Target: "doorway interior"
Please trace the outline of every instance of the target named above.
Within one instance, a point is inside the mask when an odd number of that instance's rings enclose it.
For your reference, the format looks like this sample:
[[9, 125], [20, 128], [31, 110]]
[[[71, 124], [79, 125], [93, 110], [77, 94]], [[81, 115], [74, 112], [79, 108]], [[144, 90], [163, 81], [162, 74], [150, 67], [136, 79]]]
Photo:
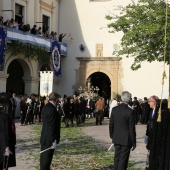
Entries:
[[18, 94], [24, 94], [25, 92], [25, 84], [22, 78], [24, 76], [24, 72], [23, 68], [19, 62], [16, 59], [12, 61], [9, 65], [7, 72], [9, 75], [7, 79], [6, 88], [6, 92], [14, 92]]
[[98, 87], [99, 89], [98, 94], [106, 99], [109, 99], [111, 96], [111, 82], [109, 78], [105, 73], [100, 72], [96, 72], [92, 74], [91, 74], [88, 79], [90, 80], [91, 84], [91, 86], [95, 87], [93, 88]]

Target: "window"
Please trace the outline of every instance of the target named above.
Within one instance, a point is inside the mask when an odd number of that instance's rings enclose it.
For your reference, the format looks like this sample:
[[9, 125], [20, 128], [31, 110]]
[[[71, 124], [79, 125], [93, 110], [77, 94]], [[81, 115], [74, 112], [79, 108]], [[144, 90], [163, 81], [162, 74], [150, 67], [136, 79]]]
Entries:
[[43, 15], [43, 32], [49, 31], [50, 23], [50, 17], [49, 17], [45, 15]]
[[17, 22], [19, 23], [23, 22], [23, 15], [24, 7], [18, 4], [15, 4], [15, 20], [19, 21]]

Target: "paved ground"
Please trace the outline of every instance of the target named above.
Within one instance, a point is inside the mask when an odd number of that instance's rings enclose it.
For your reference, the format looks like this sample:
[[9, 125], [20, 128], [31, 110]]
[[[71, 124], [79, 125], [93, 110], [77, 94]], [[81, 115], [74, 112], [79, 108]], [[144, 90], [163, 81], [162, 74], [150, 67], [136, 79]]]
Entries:
[[[30, 126], [20, 126], [20, 122], [16, 122], [17, 142], [18, 140], [16, 147], [16, 152], [17, 166], [13, 168], [10, 168], [10, 170], [37, 170], [34, 166], [35, 162], [34, 158], [35, 154], [36, 151], [37, 155], [38, 157], [39, 155], [39, 151], [40, 149], [38, 145], [38, 148], [33, 139], [32, 137], [30, 140], [30, 135], [32, 131]], [[98, 126], [91, 124], [82, 128], [84, 132], [88, 135], [93, 137], [99, 145], [103, 145], [104, 147], [109, 148], [111, 144], [111, 140], [109, 136], [108, 126], [109, 120], [105, 118], [103, 125], [98, 125]], [[145, 167], [145, 163], [147, 151], [143, 142], [143, 137], [145, 133], [146, 127], [145, 125], [138, 125], [136, 126], [137, 136], [137, 147], [132, 153], [131, 151], [130, 160], [134, 160], [134, 166], [139, 168], [142, 169]], [[112, 153], [114, 148], [113, 147], [111, 151]]]
[[[16, 156], [17, 166], [12, 168], [9, 168], [9, 170], [35, 170], [37, 169], [33, 167], [34, 163], [35, 163], [32, 155], [31, 152], [33, 150], [34, 144], [34, 140], [33, 142], [31, 138], [30, 140], [30, 135], [32, 131], [31, 126], [20, 126], [20, 123], [18, 122], [16, 122], [16, 129], [17, 139], [16, 152]], [[39, 151], [39, 148], [38, 149]]]
[[[130, 157], [130, 161], [131, 159], [134, 163], [134, 166], [141, 169], [144, 169], [145, 167], [146, 158], [147, 152], [144, 142], [144, 138], [143, 137], [146, 131], [146, 125], [138, 125], [140, 124], [136, 125], [137, 142], [137, 146], [135, 150], [131, 152]], [[106, 146], [104, 147], [109, 148], [112, 142], [109, 136], [109, 130], [108, 123], [109, 125], [109, 120], [106, 118], [103, 124], [104, 125], [100, 125], [96, 126], [97, 125], [91, 126], [87, 126], [83, 128], [83, 130], [87, 135], [91, 136], [96, 139], [96, 142], [101, 145]], [[115, 148], [112, 148], [112, 152], [114, 149]]]

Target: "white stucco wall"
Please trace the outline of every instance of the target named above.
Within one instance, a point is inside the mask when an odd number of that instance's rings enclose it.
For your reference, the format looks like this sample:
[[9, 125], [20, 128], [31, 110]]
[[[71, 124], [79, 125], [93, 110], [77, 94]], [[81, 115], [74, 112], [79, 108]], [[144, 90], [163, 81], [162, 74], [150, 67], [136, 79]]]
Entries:
[[[13, 13], [9, 12], [2, 12], [2, 10], [15, 10], [14, 5], [16, 3], [23, 5], [26, 9], [24, 15], [24, 24], [29, 23], [31, 27], [37, 22], [42, 21], [42, 15], [53, 16], [53, 21], [51, 21], [51, 31], [56, 31], [58, 34], [63, 33], [67, 33], [67, 37], [64, 37], [63, 41], [69, 43], [69, 38], [68, 36], [70, 33], [73, 38], [73, 42], [68, 46], [68, 53], [67, 57], [62, 57], [62, 76], [58, 78], [55, 78], [54, 88], [53, 89], [62, 95], [65, 94], [72, 95], [75, 84], [76, 76], [76, 71], [79, 67], [79, 61], [77, 61], [76, 57], [95, 57], [97, 43], [103, 43], [103, 57], [110, 57], [114, 55], [112, 55], [113, 49], [113, 44], [120, 44], [120, 40], [122, 36], [122, 33], [118, 33], [112, 34], [108, 33], [108, 29], [106, 27], [108, 22], [105, 18], [105, 15], [109, 14], [110, 12], [114, 13], [115, 11], [113, 6], [122, 5], [127, 5], [131, 0], [121, 0], [117, 1], [113, 0], [105, 2], [91, 2], [88, 0], [61, 0], [58, 7], [58, 1], [54, 0], [42, 0], [50, 5], [53, 3], [55, 7], [53, 13], [49, 11], [45, 11], [44, 9], [40, 10], [39, 0], [35, 0], [29, 1], [26, 5], [26, 1], [20, 0], [0, 0], [0, 14], [2, 14], [4, 18], [4, 22], [7, 19], [11, 19]], [[142, 68], [137, 71], [132, 71], [130, 67], [134, 59], [127, 59], [122, 56], [122, 60], [120, 64], [120, 84], [119, 91], [128, 90], [135, 96], [142, 98], [145, 96], [149, 96], [153, 94], [157, 95], [160, 97], [162, 85], [161, 84], [163, 67], [163, 63], [159, 63], [155, 62], [151, 63], [146, 63], [142, 64]], [[33, 72], [32, 77], [37, 77], [38, 66], [33, 61], [32, 63]], [[168, 97], [168, 78], [165, 81], [163, 97]], [[85, 45], [86, 50], [82, 53], [79, 49], [80, 44]], [[5, 90], [4, 89], [5, 84], [4, 79], [0, 81], [4, 85], [1, 90]], [[34, 88], [36, 86], [33, 82], [34, 86], [32, 90], [36, 92], [37, 87]], [[169, 71], [166, 65], [166, 72], [168, 76]], [[41, 24], [37, 24], [37, 27], [41, 26]]]
[[[62, 58], [62, 76], [63, 77], [59, 78], [58, 88], [61, 92], [61, 94], [67, 94], [71, 92], [71, 88], [75, 83], [75, 69], [79, 68], [79, 63], [76, 59], [76, 57], [95, 57], [95, 49], [96, 43], [103, 43], [103, 56], [108, 57], [112, 56], [113, 48], [113, 44], [116, 43], [120, 44], [120, 40], [122, 35], [121, 33], [117, 33], [113, 34], [108, 33], [108, 29], [103, 27], [106, 27], [108, 21], [105, 19], [105, 15], [110, 12], [114, 13], [113, 5], [126, 5], [129, 1], [121, 0], [117, 1], [99, 2], [89, 2], [89, 0], [82, 0], [84, 1], [76, 0], [62, 0], [60, 3], [60, 10], [59, 31], [65, 33], [71, 33], [74, 39], [72, 44], [68, 48], [68, 53], [67, 58]], [[154, 62], [152, 63], [143, 63], [142, 68], [137, 71], [133, 71], [129, 68], [133, 62], [133, 59], [128, 59], [122, 56], [123, 57], [120, 68], [124, 72], [120, 73], [121, 77], [120, 92], [123, 90], [127, 90], [131, 92], [133, 96], [138, 96], [136, 97], [142, 98], [146, 96], [148, 97], [151, 95], [157, 95], [160, 97], [162, 87], [161, 82], [162, 81], [163, 63]], [[168, 96], [168, 78], [165, 81], [164, 89], [163, 98]], [[84, 53], [80, 52], [79, 47], [80, 44], [85, 44], [86, 50]], [[63, 41], [69, 41], [66, 37]], [[168, 76], [168, 69], [166, 66], [167, 74]]]

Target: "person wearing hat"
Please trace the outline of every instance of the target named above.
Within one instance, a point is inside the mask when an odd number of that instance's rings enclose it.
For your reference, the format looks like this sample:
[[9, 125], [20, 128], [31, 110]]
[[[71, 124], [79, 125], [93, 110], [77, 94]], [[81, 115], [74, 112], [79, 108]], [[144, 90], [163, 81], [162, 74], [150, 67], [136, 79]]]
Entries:
[[43, 123], [42, 128], [40, 140], [41, 146], [41, 151], [43, 151], [51, 147], [52, 148], [48, 150], [40, 154], [40, 170], [50, 170], [50, 166], [52, 161], [54, 150], [57, 145], [60, 141], [60, 133], [61, 117], [59, 112], [56, 108], [60, 97], [60, 95], [54, 92], [53, 92], [49, 94], [49, 102], [43, 107], [42, 112], [42, 119]]

